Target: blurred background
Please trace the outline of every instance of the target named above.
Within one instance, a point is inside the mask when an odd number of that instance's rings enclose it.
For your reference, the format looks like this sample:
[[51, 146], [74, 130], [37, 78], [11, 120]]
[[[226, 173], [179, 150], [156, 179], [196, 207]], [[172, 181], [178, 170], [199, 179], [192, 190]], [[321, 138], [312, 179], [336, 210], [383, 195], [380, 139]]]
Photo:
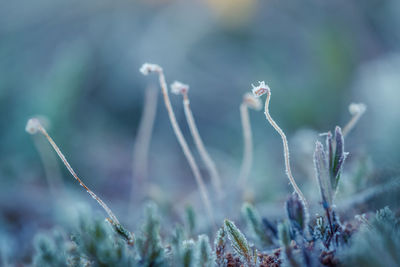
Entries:
[[[398, 180], [400, 165], [400, 106], [400, 2], [396, 0], [345, 0], [331, 1], [309, 0], [298, 2], [282, 0], [217, 0], [177, 1], [173, 0], [113, 1], [99, 0], [95, 1], [16, 0], [0, 2], [0, 250], [3, 259], [7, 257], [25, 263], [30, 261], [32, 236], [37, 232], [65, 221], [69, 211], [82, 202], [99, 209], [59, 162], [42, 136], [31, 136], [23, 130], [29, 117], [40, 115], [46, 118], [49, 131], [84, 182], [109, 205], [125, 224], [135, 229], [143, 200], [151, 198], [164, 208], [164, 216], [173, 223], [181, 219], [173, 210], [185, 205], [194, 205], [199, 215], [204, 213], [196, 195], [196, 183], [174, 135], [160, 93], [149, 151], [148, 175], [143, 183], [132, 178], [133, 150], [143, 108], [145, 93], [149, 86], [159, 89], [156, 75], [142, 76], [138, 70], [145, 61], [163, 66], [168, 84], [178, 80], [190, 85], [191, 106], [201, 135], [223, 178], [223, 187], [228, 190], [236, 182], [243, 152], [239, 107], [244, 93], [249, 92], [252, 83], [265, 80], [272, 90], [271, 114], [288, 136], [294, 175], [310, 202], [319, 200], [313, 169], [312, 154], [318, 134], [346, 124], [351, 118], [347, 106], [352, 102], [366, 102], [367, 112], [346, 140], [346, 151], [350, 152], [339, 197], [346, 203], [356, 194]], [[292, 190], [285, 175], [280, 137], [265, 120], [264, 113], [250, 110], [254, 141], [254, 164], [246, 190], [246, 198], [256, 203], [265, 217], [275, 206], [281, 210], [281, 204]], [[208, 184], [209, 178], [193, 144], [185, 119], [180, 96], [170, 95], [180, 125], [200, 165]], [[397, 194], [392, 192], [365, 209], [373, 209], [392, 203]], [[240, 211], [219, 212], [219, 217], [238, 217]], [[227, 192], [227, 200], [234, 195]]]

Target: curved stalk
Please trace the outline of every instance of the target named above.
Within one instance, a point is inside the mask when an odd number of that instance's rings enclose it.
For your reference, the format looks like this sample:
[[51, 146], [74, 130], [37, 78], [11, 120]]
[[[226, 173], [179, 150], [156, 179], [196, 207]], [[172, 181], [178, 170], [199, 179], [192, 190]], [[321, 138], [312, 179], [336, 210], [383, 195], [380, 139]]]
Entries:
[[154, 72], [158, 73], [160, 85], [163, 96], [164, 101], [168, 114], [172, 127], [179, 143], [187, 160], [192, 171], [196, 181], [199, 188], [200, 194], [207, 213], [213, 226], [216, 226], [208, 192], [201, 174], [193, 156], [178, 124], [170, 101], [168, 93], [168, 88], [162, 68], [160, 66], [153, 64], [144, 64], [140, 70], [144, 75]]
[[349, 111], [352, 116], [352, 117], [348, 123], [343, 127], [342, 133], [344, 137], [348, 135], [348, 134], [354, 127], [357, 123], [358, 121], [365, 112], [366, 110], [366, 105], [362, 103], [351, 103], [349, 106]]
[[291, 171], [290, 163], [289, 152], [288, 142], [286, 136], [282, 130], [272, 118], [269, 112], [269, 104], [271, 96], [270, 88], [263, 82], [260, 82], [259, 86], [255, 87], [253, 85], [253, 94], [256, 96], [260, 96], [266, 94], [266, 98], [264, 110], [265, 115], [267, 120], [271, 125], [278, 133], [281, 137], [283, 145], [285, 164], [286, 174], [289, 180], [295, 191], [298, 195], [300, 199], [304, 204], [306, 210], [306, 214], [308, 214], [308, 205], [306, 200], [302, 192], [296, 183]]
[[118, 219], [107, 205], [92, 191], [87, 187], [77, 175], [59, 148], [54, 141], [47, 132], [38, 119], [33, 118], [28, 121], [26, 128], [26, 131], [31, 134], [35, 134], [39, 131], [46, 138], [57, 154], [63, 163], [71, 174], [79, 183], [98, 203], [106, 212], [109, 216], [112, 221], [116, 224], [120, 224]]

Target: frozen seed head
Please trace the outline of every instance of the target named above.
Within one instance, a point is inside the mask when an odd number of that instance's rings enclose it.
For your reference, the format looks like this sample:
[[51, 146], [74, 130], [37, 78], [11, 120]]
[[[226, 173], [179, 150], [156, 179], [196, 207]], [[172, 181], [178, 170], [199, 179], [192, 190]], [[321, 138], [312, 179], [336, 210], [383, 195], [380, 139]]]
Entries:
[[349, 106], [349, 111], [351, 115], [362, 114], [366, 111], [366, 105], [362, 103], [351, 103]]
[[38, 118], [32, 118], [30, 119], [29, 119], [26, 125], [25, 130], [30, 134], [35, 134], [40, 130], [41, 124]]
[[256, 110], [260, 110], [262, 108], [262, 104], [259, 98], [255, 97], [254, 95], [250, 93], [245, 93], [243, 97], [243, 102], [249, 107]]
[[162, 68], [159, 65], [155, 64], [148, 63], [144, 63], [140, 69], [140, 71], [143, 75], [147, 75], [152, 72], [162, 72]]
[[189, 89], [189, 85], [185, 84], [182, 83], [178, 81], [174, 81], [170, 86], [171, 87], [171, 91], [172, 93], [177, 95], [182, 94], [182, 95], [187, 93]]
[[252, 90], [254, 96], [259, 97], [267, 93], [268, 92], [270, 92], [270, 89], [268, 85], [266, 85], [264, 81], [259, 81], [259, 85], [257, 86], [255, 86], [252, 84], [253, 89]]

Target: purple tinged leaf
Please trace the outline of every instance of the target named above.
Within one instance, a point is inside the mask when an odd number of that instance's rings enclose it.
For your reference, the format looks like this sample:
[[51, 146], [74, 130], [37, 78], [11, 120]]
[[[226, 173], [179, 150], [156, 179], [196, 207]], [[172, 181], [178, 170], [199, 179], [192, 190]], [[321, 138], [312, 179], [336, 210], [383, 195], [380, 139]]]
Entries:
[[328, 208], [332, 205], [333, 197], [333, 192], [332, 187], [329, 170], [329, 165], [325, 151], [323, 145], [317, 140], [314, 155], [314, 163], [316, 174], [317, 179], [320, 189], [320, 191], [324, 208]]
[[338, 164], [335, 169], [334, 172], [337, 173], [336, 177], [334, 179], [333, 188], [335, 192], [337, 189], [341, 174], [341, 172], [343, 168], [343, 164], [347, 157], [349, 153], [345, 152], [341, 158], [339, 160]]
[[344, 162], [348, 154], [348, 153], [344, 152], [344, 138], [340, 127], [337, 126], [335, 130], [335, 136], [336, 148], [334, 160], [333, 165], [331, 169], [331, 180], [332, 186], [334, 191], [336, 191], [340, 178], [343, 165]]
[[262, 221], [265, 228], [273, 237], [277, 237], [277, 229], [275, 225], [269, 220], [266, 218], [262, 218]]
[[333, 160], [333, 150], [332, 137], [332, 133], [329, 131], [326, 135], [326, 146], [328, 150], [328, 156], [329, 170], [332, 170]]
[[333, 166], [332, 170], [333, 172], [333, 177], [337, 178], [336, 177], [338, 174], [338, 170], [340, 170], [340, 166], [337, 166], [340, 164], [340, 160], [344, 155], [344, 141], [341, 129], [338, 125], [335, 130], [335, 134], [336, 148]]
[[302, 232], [304, 230], [307, 223], [306, 220], [306, 216], [303, 203], [301, 201], [297, 194], [292, 194], [285, 203], [286, 212], [292, 226]]

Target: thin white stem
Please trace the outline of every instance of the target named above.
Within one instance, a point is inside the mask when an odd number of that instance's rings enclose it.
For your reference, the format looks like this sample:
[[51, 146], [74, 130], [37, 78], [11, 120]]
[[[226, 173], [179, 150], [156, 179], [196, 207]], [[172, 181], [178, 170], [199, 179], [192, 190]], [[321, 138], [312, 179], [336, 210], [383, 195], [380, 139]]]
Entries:
[[109, 216], [112, 221], [117, 224], [120, 224], [118, 220], [111, 210], [100, 198], [85, 185], [77, 175], [73, 169], [70, 165], [61, 151], [53, 140], [49, 135], [45, 129], [39, 123], [38, 126], [38, 130], [44, 135], [51, 145], [63, 163], [71, 174], [79, 183], [98, 203], [106, 212]]
[[159, 75], [159, 81], [163, 96], [165, 104], [169, 117], [172, 127], [185, 156], [194, 175], [196, 181], [199, 188], [200, 194], [206, 210], [213, 226], [216, 226], [208, 192], [198, 167], [192, 154], [184, 137], [178, 124], [170, 101], [168, 93], [168, 89], [164, 74], [161, 68], [156, 70]]
[[221, 185], [221, 180], [215, 164], [206, 149], [200, 135], [198, 130], [192, 113], [190, 107], [190, 102], [187, 93], [183, 93], [183, 103], [185, 116], [192, 136], [197, 149], [202, 159], [210, 174], [211, 180], [215, 190], [219, 198], [222, 196]]
[[353, 103], [349, 106], [350, 113], [353, 115], [349, 122], [343, 127], [342, 131], [343, 137], [346, 137], [351, 130], [352, 130], [366, 110], [366, 106], [364, 104], [360, 103], [357, 104]]
[[243, 102], [240, 106], [240, 111], [242, 127], [243, 132], [244, 150], [242, 163], [239, 176], [238, 183], [239, 186], [244, 186], [247, 180], [250, 173], [252, 167], [253, 153], [253, 147], [252, 134], [247, 104]]
[[289, 179], [289, 180], [295, 191], [297, 193], [304, 204], [306, 210], [306, 214], [308, 214], [308, 205], [306, 200], [303, 194], [300, 189], [297, 185], [291, 171], [289, 155], [289, 151], [288, 144], [286, 136], [282, 130], [276, 123], [272, 118], [269, 113], [269, 105], [271, 94], [270, 90], [269, 89], [266, 93], [267, 97], [266, 96], [265, 107], [265, 111], [264, 113], [268, 121], [272, 126], [279, 134], [281, 137], [283, 144], [283, 146], [285, 162], [286, 173]]
[[137, 179], [143, 182], [143, 181], [147, 179], [148, 171], [148, 156], [150, 143], [152, 135], [155, 117], [156, 116], [158, 91], [155, 88], [151, 87], [146, 89], [145, 95], [145, 99], [144, 103], [143, 110], [138, 131], [133, 150], [133, 158], [132, 171], [133, 179]]
[[344, 136], [348, 135], [348, 134], [354, 127], [360, 118], [362, 114], [358, 114], [354, 115], [351, 119], [345, 126], [342, 131], [343, 135]]

